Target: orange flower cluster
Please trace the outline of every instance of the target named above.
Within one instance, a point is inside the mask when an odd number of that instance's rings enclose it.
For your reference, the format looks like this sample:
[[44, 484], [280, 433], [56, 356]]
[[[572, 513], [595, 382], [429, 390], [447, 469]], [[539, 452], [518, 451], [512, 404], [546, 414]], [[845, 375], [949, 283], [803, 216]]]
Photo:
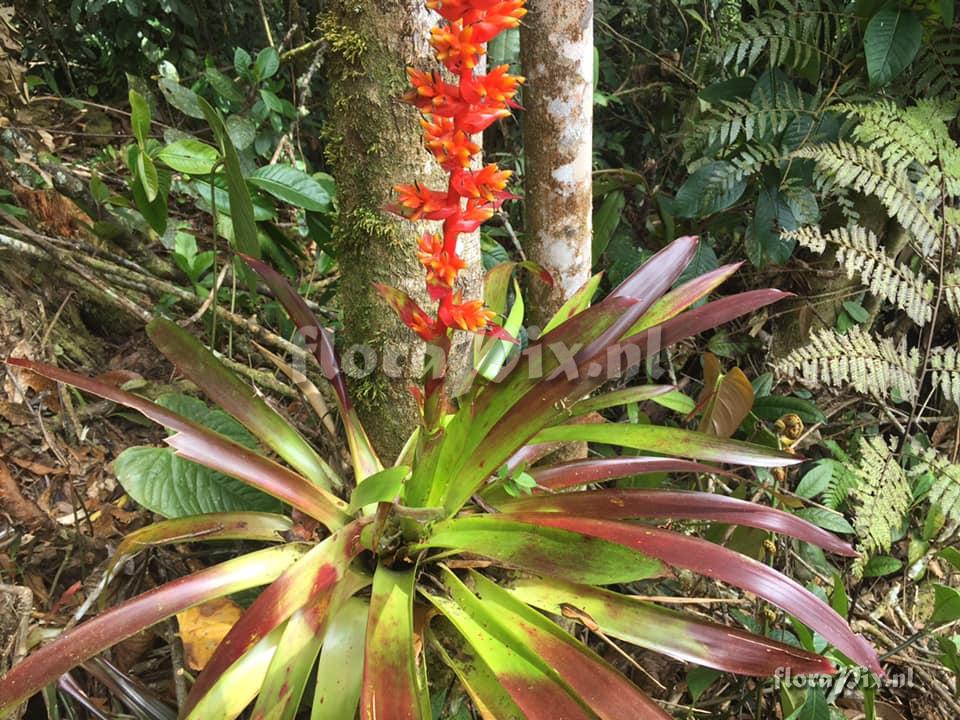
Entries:
[[495, 213], [504, 201], [515, 197], [505, 189], [512, 173], [492, 164], [474, 170], [474, 160], [482, 149], [473, 138], [495, 122], [510, 115], [522, 78], [509, 74], [506, 64], [483, 74], [476, 71], [485, 53], [485, 44], [504, 30], [517, 27], [525, 13], [525, 0], [425, 0], [428, 8], [437, 12], [446, 21], [432, 31], [431, 42], [436, 55], [457, 82], [449, 82], [440, 71], [427, 72], [411, 68], [407, 71], [412, 87], [403, 98], [421, 111], [426, 146], [449, 176], [446, 190], [429, 189], [417, 183], [395, 187], [399, 199], [389, 209], [412, 221], [424, 220], [442, 222], [442, 233], [426, 233], [419, 242], [418, 258], [426, 270], [427, 289], [431, 299], [438, 303], [436, 317], [432, 318], [412, 300], [395, 290], [384, 288], [380, 290], [408, 326], [428, 342], [441, 342], [450, 336], [448, 330], [456, 328], [473, 332], [509, 337], [493, 320], [494, 316], [479, 300], [464, 302], [454, 283], [466, 264], [456, 253], [459, 235], [474, 232]]

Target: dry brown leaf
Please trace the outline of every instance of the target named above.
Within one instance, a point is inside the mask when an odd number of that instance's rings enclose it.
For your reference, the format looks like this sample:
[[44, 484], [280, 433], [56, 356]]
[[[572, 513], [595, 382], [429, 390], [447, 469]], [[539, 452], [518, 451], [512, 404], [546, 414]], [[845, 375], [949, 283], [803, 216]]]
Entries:
[[177, 618], [184, 649], [186, 664], [192, 669], [198, 671], [203, 669], [222, 640], [244, 612], [240, 606], [228, 599], [224, 598], [211, 601], [177, 614]]

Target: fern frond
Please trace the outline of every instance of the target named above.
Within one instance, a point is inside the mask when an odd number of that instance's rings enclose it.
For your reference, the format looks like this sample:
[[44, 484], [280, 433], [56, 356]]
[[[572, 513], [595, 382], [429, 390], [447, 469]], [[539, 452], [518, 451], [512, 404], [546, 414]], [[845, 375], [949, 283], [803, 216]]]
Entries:
[[849, 466], [843, 463], [838, 462], [834, 465], [830, 480], [822, 495], [822, 502], [831, 509], [838, 510], [843, 503], [859, 484], [859, 477], [851, 471]]
[[960, 524], [960, 465], [951, 462], [942, 454], [931, 448], [920, 449], [915, 448], [920, 461], [915, 467], [911, 469], [911, 474], [921, 474], [929, 471], [934, 478], [927, 499], [934, 510], [940, 517], [939, 526], [947, 522], [954, 526]]
[[869, 554], [890, 550], [894, 534], [901, 526], [910, 507], [912, 498], [910, 486], [905, 473], [893, 452], [892, 446], [883, 437], [862, 438], [859, 445], [859, 460], [851, 470], [860, 479], [853, 493], [857, 505], [853, 524], [863, 549]]
[[932, 381], [941, 391], [946, 399], [960, 406], [960, 352], [954, 347], [936, 347], [931, 349], [929, 360], [930, 367], [932, 371]]
[[910, 73], [902, 76], [906, 88], [912, 93], [918, 93], [928, 97], [936, 97], [950, 99], [960, 98], [960, 37], [951, 29], [941, 28], [934, 32], [931, 38], [924, 42], [920, 51], [910, 67]]
[[782, 233], [783, 238], [793, 240], [815, 252], [823, 252], [827, 243], [836, 246], [837, 259], [846, 272], [848, 278], [860, 277], [860, 281], [875, 295], [891, 302], [906, 312], [909, 317], [921, 326], [930, 321], [933, 309], [934, 285], [921, 274], [915, 273], [907, 266], [889, 257], [879, 245], [879, 240], [873, 232], [860, 226], [839, 228], [824, 234], [815, 226], [808, 226], [795, 231]]
[[913, 237], [924, 256], [929, 256], [938, 244], [942, 222], [936, 217], [930, 200], [919, 195], [902, 172], [886, 165], [882, 156], [871, 149], [841, 141], [833, 143], [801, 148], [795, 152], [794, 156], [814, 159], [821, 174], [817, 182], [822, 186], [836, 185], [840, 187], [851, 188], [861, 193], [878, 197], [888, 210]]
[[914, 399], [917, 394], [917, 373], [920, 359], [915, 348], [908, 353], [898, 350], [889, 338], [878, 340], [854, 326], [845, 335], [826, 328], [812, 336], [808, 344], [793, 351], [774, 366], [778, 372], [812, 385], [824, 384], [837, 388], [848, 382], [856, 391], [866, 394], [885, 395], [895, 390], [903, 400]]
[[953, 271], [945, 274], [943, 280], [943, 293], [948, 307], [953, 315], [960, 318], [960, 271]]
[[825, 60], [839, 64], [836, 54], [837, 45], [843, 34], [839, 32], [840, 26], [850, 17], [831, 2], [815, 2], [811, 0], [778, 0], [772, 8], [758, 17], [740, 25], [722, 52], [722, 60], [725, 65], [733, 64], [747, 69], [753, 65], [764, 51], [768, 52], [770, 66], [782, 65], [796, 69], [805, 67], [813, 60]]

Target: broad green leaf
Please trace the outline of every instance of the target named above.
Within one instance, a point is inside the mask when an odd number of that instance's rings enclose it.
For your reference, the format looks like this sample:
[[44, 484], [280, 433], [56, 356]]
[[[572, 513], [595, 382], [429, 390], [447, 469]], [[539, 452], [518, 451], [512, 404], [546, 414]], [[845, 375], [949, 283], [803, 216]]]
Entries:
[[239, 103], [243, 101], [243, 95], [233, 81], [218, 69], [214, 67], [207, 67], [204, 74], [214, 91], [224, 99], [232, 102]]
[[753, 413], [762, 419], [773, 422], [788, 414], [797, 414], [804, 423], [811, 424], [826, 421], [826, 417], [813, 402], [801, 398], [766, 395], [755, 400], [753, 407]]
[[310, 175], [290, 165], [275, 164], [259, 168], [246, 179], [249, 183], [292, 205], [312, 211], [324, 212], [330, 209], [330, 198], [325, 188]]
[[148, 203], [152, 203], [158, 199], [160, 189], [158, 171], [152, 159], [148, 156], [146, 152], [141, 151], [137, 157], [137, 170], [138, 178], [143, 188]]
[[747, 180], [743, 175], [732, 163], [721, 161], [712, 161], [702, 166], [692, 173], [679, 189], [673, 202], [674, 215], [683, 218], [702, 218], [729, 208], [740, 199], [747, 185]]
[[613, 234], [620, 222], [622, 213], [626, 203], [626, 199], [623, 190], [616, 190], [606, 195], [599, 209], [594, 212], [593, 219], [593, 233], [592, 252], [593, 264], [597, 263], [608, 245]]
[[960, 590], [955, 588], [940, 584], [934, 584], [935, 600], [935, 608], [929, 622], [932, 625], [938, 625], [960, 619]]
[[903, 562], [896, 558], [889, 556], [878, 556], [870, 558], [864, 567], [863, 572], [863, 577], [882, 577], [899, 571], [903, 566]]
[[853, 533], [854, 529], [846, 519], [838, 512], [824, 508], [816, 507], [808, 507], [797, 512], [798, 516], [819, 527], [835, 532], [845, 534]]
[[184, 139], [175, 142], [163, 148], [157, 155], [157, 159], [178, 172], [193, 175], [209, 174], [220, 158], [219, 152], [214, 148], [198, 140], [192, 139]]
[[690, 670], [687, 675], [687, 686], [695, 706], [701, 695], [720, 677], [721, 673], [715, 669], [702, 667], [697, 667]]
[[131, 111], [131, 124], [133, 133], [139, 144], [142, 148], [150, 134], [151, 116], [149, 106], [146, 98], [135, 90], [131, 89], [128, 94]]
[[664, 394], [652, 397], [651, 401], [666, 408], [682, 414], [691, 414], [696, 408], [696, 402], [691, 398], [678, 390], [673, 390]]
[[829, 486], [832, 480], [834, 470], [833, 465], [834, 461], [830, 459], [823, 459], [816, 462], [813, 468], [804, 475], [794, 492], [799, 496], [807, 499], [811, 499], [817, 496], [826, 490]]
[[595, 294], [603, 277], [603, 273], [596, 273], [575, 294], [565, 302], [540, 333], [546, 334], [570, 318], [578, 314], [590, 306], [591, 301]]
[[254, 72], [256, 80], [261, 82], [275, 75], [280, 66], [280, 56], [276, 49], [272, 47], [266, 47], [258, 53], [254, 66]]
[[256, 127], [250, 119], [239, 115], [231, 115], [227, 117], [225, 122], [226, 130], [231, 140], [238, 151], [243, 151], [253, 143], [256, 138]]
[[165, 517], [175, 518], [207, 513], [241, 511], [279, 512], [282, 506], [277, 500], [239, 481], [179, 457], [170, 448], [132, 447], [122, 452], [113, 463], [119, 481], [129, 495], [142, 506]]
[[332, 618], [325, 631], [319, 660], [317, 666], [315, 694], [312, 707], [311, 720], [338, 720], [355, 717], [359, 701], [363, 677], [365, 639], [369, 612], [369, 602], [357, 598], [350, 598]]
[[181, 85], [173, 79], [163, 77], [158, 82], [159, 87], [167, 102], [175, 108], [189, 117], [197, 119], [204, 119], [204, 113], [199, 102], [199, 97], [194, 91]]
[[873, 86], [881, 87], [886, 85], [903, 71], [914, 59], [922, 43], [923, 30], [920, 18], [915, 12], [901, 9], [895, 6], [888, 6], [876, 12], [870, 20], [864, 34], [864, 46], [868, 75]]
[[403, 482], [409, 474], [410, 468], [405, 466], [394, 466], [369, 476], [362, 480], [356, 487], [351, 496], [349, 512], [355, 512], [367, 505], [380, 502], [393, 502], [402, 488]]
[[448, 548], [478, 554], [533, 573], [558, 577], [574, 582], [602, 585], [639, 580], [659, 575], [663, 570], [662, 565], [649, 557], [619, 545], [585, 537], [576, 533], [506, 520], [493, 516], [461, 518], [437, 523], [428, 537], [423, 540], [424, 546]]
[[960, 550], [954, 547], [945, 547], [937, 553], [937, 557], [947, 560], [954, 568], [958, 572], [960, 572]]

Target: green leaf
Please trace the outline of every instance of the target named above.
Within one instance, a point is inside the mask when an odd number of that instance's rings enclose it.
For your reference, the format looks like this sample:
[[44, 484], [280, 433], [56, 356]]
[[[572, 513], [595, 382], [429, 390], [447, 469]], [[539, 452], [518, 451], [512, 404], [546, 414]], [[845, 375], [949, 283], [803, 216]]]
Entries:
[[[206, 513], [252, 510], [270, 512], [277, 512], [283, 507], [279, 501], [241, 482], [178, 457], [171, 448], [134, 447], [126, 450], [115, 460], [114, 467], [118, 480], [134, 500], [150, 510], [166, 517], [173, 518]], [[252, 449], [256, 447], [256, 441], [238, 422], [222, 411], [208, 408], [201, 400], [178, 394], [168, 394], [157, 399], [158, 403]]]
[[939, 0], [938, 4], [944, 27], [951, 28], [954, 24], [956, 9], [955, 4], [955, 0]]
[[311, 716], [311, 720], [338, 720], [355, 717], [360, 695], [363, 671], [364, 643], [368, 618], [369, 606], [366, 601], [351, 597], [332, 618], [323, 638], [323, 644], [317, 667], [317, 680]]
[[811, 507], [800, 510], [796, 514], [800, 517], [815, 525], [834, 532], [846, 534], [854, 533], [854, 529], [846, 519], [838, 512], [823, 508], [815, 507]]
[[864, 47], [868, 74], [871, 84], [876, 87], [885, 86], [905, 69], [913, 60], [921, 46], [923, 30], [920, 18], [916, 13], [892, 7], [888, 7], [878, 11], [869, 21], [864, 36]]
[[234, 54], [234, 69], [237, 75], [242, 76], [248, 71], [252, 62], [252, 59], [248, 51], [240, 47], [236, 47]]
[[605, 250], [614, 232], [619, 224], [626, 201], [623, 191], [617, 190], [606, 195], [599, 209], [593, 215], [593, 231], [592, 254], [593, 264], [596, 264]]
[[231, 115], [226, 118], [225, 124], [227, 133], [238, 151], [242, 151], [249, 147], [254, 141], [256, 137], [256, 127], [252, 121], [248, 118], [236, 115]]
[[[203, 98], [197, 97], [198, 103], [221, 146], [228, 187], [236, 249], [255, 258], [261, 257], [252, 201], [241, 168], [236, 150], [227, 132], [220, 114]], [[241, 272], [251, 288], [255, 287], [255, 282], [249, 271], [244, 268]]]
[[703, 693], [723, 674], [719, 671], [711, 668], [703, 667], [695, 667], [687, 673], [687, 686], [694, 704], [696, 704]]
[[276, 74], [280, 66], [280, 56], [276, 49], [272, 47], [267, 47], [260, 51], [257, 56], [254, 66], [254, 74], [257, 81], [262, 81], [268, 79]]
[[159, 179], [157, 170], [154, 163], [146, 153], [141, 151], [138, 155], [137, 160], [137, 170], [138, 178], [143, 188], [148, 203], [152, 203], [158, 198], [159, 192]]
[[858, 323], [863, 323], [869, 320], [869, 313], [859, 302], [848, 300], [842, 303], [843, 308], [850, 316], [854, 320]]
[[877, 556], [871, 558], [866, 564], [863, 571], [863, 577], [880, 577], [892, 574], [900, 570], [903, 566], [903, 561], [890, 556]]
[[128, 96], [131, 109], [131, 124], [133, 133], [139, 145], [143, 146], [150, 133], [151, 118], [149, 106], [146, 99], [139, 93], [135, 90], [130, 89]]
[[355, 512], [367, 505], [379, 502], [392, 502], [400, 492], [404, 480], [409, 474], [410, 468], [405, 466], [395, 466], [369, 476], [362, 481], [353, 491], [348, 512]]
[[945, 559], [960, 573], [960, 550], [954, 547], [946, 547], [937, 553], [937, 557]]
[[732, 163], [720, 161], [712, 161], [698, 168], [684, 183], [679, 189], [673, 202], [674, 215], [683, 218], [701, 218], [727, 209], [739, 200], [746, 188], [747, 181]]
[[204, 74], [207, 80], [216, 93], [229, 102], [239, 103], [243, 101], [243, 95], [232, 80], [215, 67], [207, 67]]
[[181, 85], [174, 80], [164, 77], [159, 80], [158, 84], [161, 91], [168, 103], [189, 117], [197, 119], [204, 119], [204, 113], [199, 103], [199, 96], [193, 91]]
[[929, 625], [938, 625], [960, 619], [960, 590], [940, 584], [934, 584], [935, 598], [935, 608], [929, 620]]
[[804, 423], [811, 424], [826, 421], [826, 417], [813, 402], [800, 398], [769, 395], [756, 398], [753, 408], [753, 413], [762, 419], [773, 422], [787, 414], [797, 414]]
[[175, 142], [162, 149], [157, 155], [157, 159], [176, 171], [191, 175], [198, 175], [209, 174], [220, 158], [219, 152], [214, 148], [198, 140], [192, 139], [184, 139]]
[[795, 494], [801, 497], [809, 499], [813, 498], [823, 492], [828, 488], [833, 476], [833, 467], [834, 461], [827, 459], [822, 459], [817, 462], [812, 469], [807, 472], [803, 477], [795, 490]]
[[696, 409], [696, 402], [691, 398], [678, 390], [672, 390], [672, 391], [659, 395], [650, 398], [651, 401], [666, 408], [682, 414], [688, 414], [692, 412]]
[[292, 205], [312, 211], [326, 212], [330, 206], [330, 197], [324, 187], [310, 175], [290, 165], [275, 164], [260, 168], [247, 178], [248, 183], [264, 190], [279, 199]]
[[831, 713], [824, 692], [818, 688], [809, 688], [807, 692], [807, 697], [805, 702], [794, 720], [831, 720]]

